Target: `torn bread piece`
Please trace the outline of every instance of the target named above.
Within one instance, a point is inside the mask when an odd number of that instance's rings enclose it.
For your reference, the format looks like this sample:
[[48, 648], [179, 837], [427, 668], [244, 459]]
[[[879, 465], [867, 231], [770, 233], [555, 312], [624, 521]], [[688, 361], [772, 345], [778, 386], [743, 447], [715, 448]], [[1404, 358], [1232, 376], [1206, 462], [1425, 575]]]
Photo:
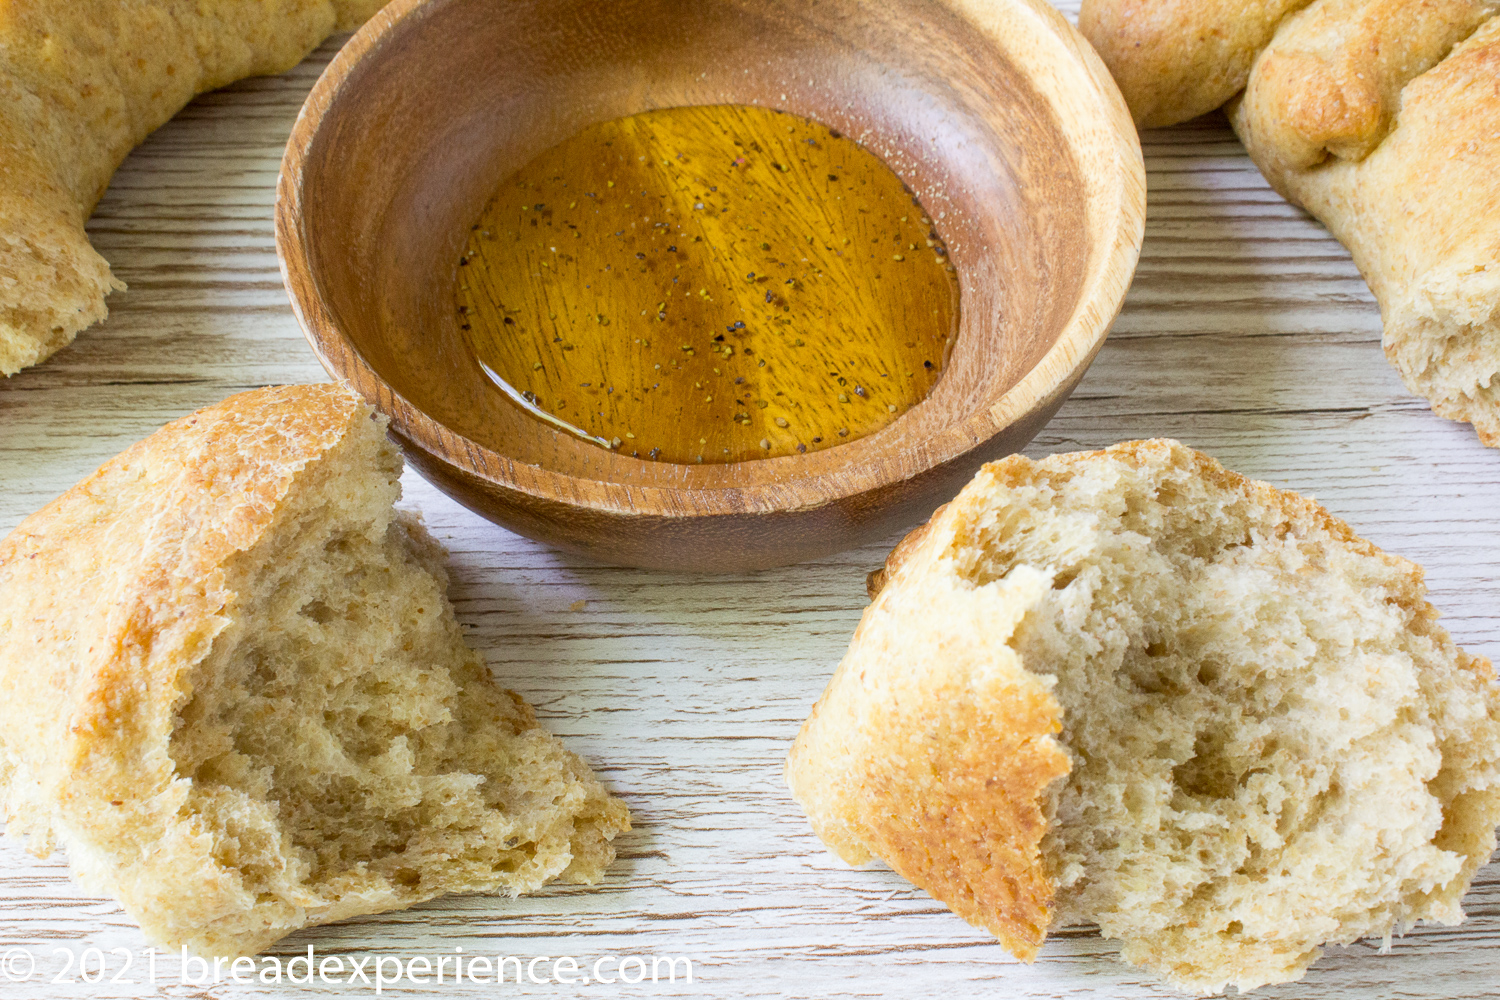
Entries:
[[597, 883], [614, 856], [610, 841], [629, 826], [628, 812], [581, 760], [541, 727], [525, 701], [495, 684], [480, 656], [466, 646], [447, 597], [442, 550], [412, 516], [394, 512], [402, 460], [370, 408], [343, 388], [319, 384], [245, 392], [176, 422], [133, 447], [16, 528], [0, 545], [0, 801], [10, 832], [42, 855], [61, 844], [80, 883], [118, 899], [154, 943], [203, 955], [252, 955], [297, 928], [409, 906], [448, 892], [529, 893], [551, 880]]
[[1018, 456], [993, 464], [894, 552], [846, 656], [805, 724], [787, 761], [787, 780], [824, 842], [851, 864], [878, 858], [1030, 961], [1052, 926], [1092, 922], [1123, 944], [1123, 958], [1202, 994], [1296, 980], [1328, 945], [1397, 932], [1419, 920], [1456, 924], [1466, 887], [1494, 848], [1500, 813], [1500, 690], [1489, 662], [1455, 647], [1426, 600], [1419, 567], [1375, 548], [1310, 500], [1238, 476], [1174, 441], [1145, 441], [1034, 462]]
[[124, 287], [88, 240], [84, 225], [126, 155], [195, 96], [245, 77], [280, 73], [294, 66], [330, 34], [355, 28], [382, 7], [387, 0], [143, 0], [84, 3], [53, 0], [9, 0], [0, 7], [0, 375], [10, 375], [45, 360], [106, 315], [105, 296]]

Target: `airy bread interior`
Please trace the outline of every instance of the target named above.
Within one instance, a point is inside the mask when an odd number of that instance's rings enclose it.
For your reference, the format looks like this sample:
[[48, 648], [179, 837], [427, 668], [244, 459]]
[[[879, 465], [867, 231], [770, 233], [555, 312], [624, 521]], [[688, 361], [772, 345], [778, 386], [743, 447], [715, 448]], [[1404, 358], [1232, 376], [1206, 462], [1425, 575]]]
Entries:
[[440, 550], [413, 518], [391, 518], [401, 461], [388, 441], [366, 420], [368, 427], [302, 470], [269, 531], [226, 565], [227, 624], [187, 680], [168, 748], [178, 777], [192, 781], [181, 819], [211, 838], [213, 863], [238, 877], [246, 905], [208, 926], [196, 927], [193, 913], [157, 913], [175, 926], [146, 929], [212, 954], [254, 951], [297, 926], [403, 905], [453, 891], [529, 892], [552, 878], [596, 882], [614, 856], [609, 841], [629, 820], [581, 760], [538, 726], [527, 704], [494, 684], [481, 660], [465, 646], [448, 601]]
[[1156, 967], [1181, 986], [1209, 992], [1295, 978], [1319, 955], [1319, 945], [1386, 933], [1418, 919], [1458, 922], [1460, 896], [1494, 846], [1500, 749], [1492, 670], [1451, 643], [1424, 597], [1420, 569], [1375, 549], [1309, 502], [1233, 476], [1181, 446], [1156, 443], [1079, 460], [1042, 462], [1000, 486], [951, 549], [957, 573], [973, 587], [984, 587], [1026, 566], [1041, 570], [1053, 581], [1007, 641], [1030, 671], [1054, 679], [1072, 772], [1049, 789], [1050, 828], [1042, 850], [1057, 890], [1056, 924], [1097, 922], [1105, 935], [1125, 940], [1124, 957]]
[[[1477, 274], [1463, 276], [1457, 283], [1477, 287], [1460, 289], [1468, 293], [1466, 302], [1454, 293], [1445, 302], [1434, 295], [1415, 296], [1388, 311], [1385, 338], [1386, 352], [1410, 389], [1431, 400], [1434, 411], [1449, 419], [1472, 423], [1482, 443], [1490, 447], [1500, 447], [1500, 336], [1500, 278]], [[1478, 315], [1487, 308], [1488, 315]]]

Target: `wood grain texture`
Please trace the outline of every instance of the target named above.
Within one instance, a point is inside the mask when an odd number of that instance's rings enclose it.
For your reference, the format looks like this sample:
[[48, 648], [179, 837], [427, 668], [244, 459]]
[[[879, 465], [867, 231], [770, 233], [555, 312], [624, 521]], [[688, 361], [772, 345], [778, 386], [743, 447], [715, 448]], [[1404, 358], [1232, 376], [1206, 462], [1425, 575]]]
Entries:
[[[1143, 165], [1123, 100], [1083, 38], [1041, 0], [902, 0], [877, 6], [842, 0], [810, 5], [790, 0], [656, 0], [520, 2], [497, 8], [480, 0], [395, 0], [342, 50], [314, 89], [293, 131], [278, 186], [277, 240], [293, 304], [324, 364], [387, 414], [407, 456], [460, 501], [511, 529], [572, 551], [627, 565], [694, 570], [759, 568], [807, 559], [866, 542], [951, 496], [984, 460], [1011, 453], [1026, 444], [1071, 390], [1114, 317], [1136, 261], [1143, 218]], [[469, 350], [452, 301], [470, 228], [499, 179], [591, 125], [661, 108], [715, 104], [768, 104], [818, 121], [862, 142], [897, 173], [942, 225], [961, 286], [960, 331], [943, 377], [929, 395], [882, 431], [832, 448], [742, 462], [675, 464], [606, 449], [537, 421], [496, 390]]]
[[[899, 537], [790, 568], [707, 577], [608, 568], [551, 550], [483, 522], [408, 472], [407, 497], [451, 549], [457, 614], [498, 673], [629, 802], [637, 822], [605, 886], [594, 892], [563, 887], [521, 900], [457, 899], [297, 935], [276, 949], [350, 955], [472, 952], [535, 955], [669, 954], [693, 957], [694, 986], [506, 986], [509, 994], [542, 996], [1147, 998], [1172, 995], [1112, 957], [1117, 948], [1085, 927], [1054, 932], [1034, 966], [1014, 964], [993, 941], [884, 869], [848, 870], [824, 851], [784, 787], [779, 769], [790, 742], [842, 653], [865, 602], [864, 579]], [[1151, 199], [1141, 266], [1120, 320], [1080, 387], [1027, 451], [1034, 456], [1158, 434], [1175, 435], [1239, 471], [1313, 495], [1379, 545], [1426, 565], [1433, 598], [1457, 642], [1500, 658], [1500, 461], [1465, 428], [1436, 417], [1405, 391], [1379, 351], [1379, 312], [1345, 252], [1320, 226], [1270, 192], [1220, 117], [1145, 135]], [[246, 82], [199, 99], [129, 158], [100, 205], [89, 232], [131, 289], [111, 299], [111, 318], [46, 364], [0, 384], [0, 530], [7, 530], [124, 447], [167, 421], [249, 386], [324, 378], [292, 317], [272, 249], [271, 211], [277, 164], [299, 107], [333, 45], [284, 77]], [[1470, 920], [1458, 928], [1418, 928], [1380, 957], [1378, 941], [1332, 951], [1301, 983], [1255, 994], [1269, 998], [1477, 998], [1500, 993], [1500, 865], [1484, 868], [1466, 902]], [[51, 947], [145, 947], [119, 908], [73, 887], [60, 860], [36, 861], [12, 841], [0, 841], [0, 949], [29, 946], [52, 972]], [[50, 986], [41, 980], [0, 989], [7, 999], [300, 996], [305, 987]], [[495, 996], [496, 986], [386, 990], [386, 996]]]

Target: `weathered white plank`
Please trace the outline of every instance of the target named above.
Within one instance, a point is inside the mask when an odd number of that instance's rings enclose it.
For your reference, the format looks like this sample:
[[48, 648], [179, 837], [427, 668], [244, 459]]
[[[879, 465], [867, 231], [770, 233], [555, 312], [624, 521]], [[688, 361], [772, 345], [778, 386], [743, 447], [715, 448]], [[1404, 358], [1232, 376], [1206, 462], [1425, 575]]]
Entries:
[[[406, 495], [451, 548], [457, 612], [494, 668], [630, 802], [637, 822], [606, 885], [595, 891], [559, 887], [525, 900], [456, 899], [295, 935], [274, 950], [287, 958], [308, 947], [343, 956], [478, 953], [525, 956], [686, 955], [694, 961], [695, 983], [594, 986], [601, 995], [748, 997], [912, 996], [1153, 997], [1171, 994], [1112, 958], [1115, 948], [1086, 928], [1059, 931], [1029, 968], [887, 870], [849, 871], [822, 850], [780, 780], [784, 751], [847, 642], [864, 604], [863, 578], [896, 539], [798, 567], [707, 579], [594, 566], [485, 524], [409, 473]], [[1219, 116], [1145, 136], [1152, 197], [1142, 264], [1115, 333], [1075, 395], [1029, 450], [1036, 455], [1159, 434], [1179, 437], [1241, 471], [1314, 495], [1376, 542], [1426, 565], [1434, 599], [1460, 643], [1499, 657], [1500, 457], [1408, 395], [1379, 352], [1379, 314], [1342, 247], [1266, 187]], [[247, 386], [324, 378], [292, 318], [276, 269], [270, 218], [279, 153], [306, 92], [334, 46], [283, 77], [248, 82], [198, 100], [136, 152], [117, 176], [89, 228], [131, 290], [111, 298], [112, 318], [46, 365], [0, 384], [0, 531], [5, 531], [126, 445], [167, 421]], [[1500, 991], [1500, 869], [1489, 866], [1468, 899], [1469, 921], [1459, 928], [1422, 928], [1377, 957], [1378, 941], [1332, 951], [1301, 984], [1265, 991], [1265, 997], [1476, 997]], [[36, 861], [11, 841], [0, 842], [0, 949], [27, 947], [54, 973], [49, 948], [131, 948], [139, 971], [144, 940], [116, 906], [76, 890], [59, 860]], [[0, 997], [284, 996], [302, 987], [47, 984], [41, 974], [27, 984], [0, 984]], [[386, 993], [490, 996], [501, 987], [448, 984]], [[581, 987], [506, 984], [509, 994], [561, 995]]]

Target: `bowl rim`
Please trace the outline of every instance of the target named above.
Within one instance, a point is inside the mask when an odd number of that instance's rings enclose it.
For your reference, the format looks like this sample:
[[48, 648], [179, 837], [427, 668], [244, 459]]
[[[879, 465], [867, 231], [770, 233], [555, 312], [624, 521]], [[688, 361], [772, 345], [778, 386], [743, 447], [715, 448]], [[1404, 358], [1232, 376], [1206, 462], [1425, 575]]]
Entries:
[[927, 437], [921, 463], [851, 463], [836, 472], [796, 470], [801, 454], [775, 458], [788, 472], [771, 483], [681, 487], [637, 484], [567, 473], [523, 462], [482, 445], [435, 420], [392, 387], [343, 334], [318, 289], [303, 230], [302, 183], [307, 160], [326, 115], [362, 61], [378, 54], [383, 42], [411, 18], [422, 17], [454, 0], [392, 0], [347, 41], [317, 80], [294, 124], [278, 175], [274, 213], [278, 262], [297, 322], [326, 371], [359, 390], [390, 420], [392, 431], [428, 457], [494, 487], [601, 513], [677, 517], [710, 514], [776, 513], [817, 508], [890, 487], [957, 461], [1047, 402], [1067, 393], [1100, 349], [1121, 307], [1138, 262], [1145, 221], [1146, 179], [1138, 134], [1119, 89], [1091, 45], [1047, 0], [932, 0], [965, 18], [1018, 64], [1059, 121], [1070, 113], [1092, 120], [1093, 147], [1083, 156], [1077, 135], [1063, 131], [1085, 188], [1089, 228], [1109, 240], [1095, 239], [1073, 312], [1048, 352], [993, 404]]

